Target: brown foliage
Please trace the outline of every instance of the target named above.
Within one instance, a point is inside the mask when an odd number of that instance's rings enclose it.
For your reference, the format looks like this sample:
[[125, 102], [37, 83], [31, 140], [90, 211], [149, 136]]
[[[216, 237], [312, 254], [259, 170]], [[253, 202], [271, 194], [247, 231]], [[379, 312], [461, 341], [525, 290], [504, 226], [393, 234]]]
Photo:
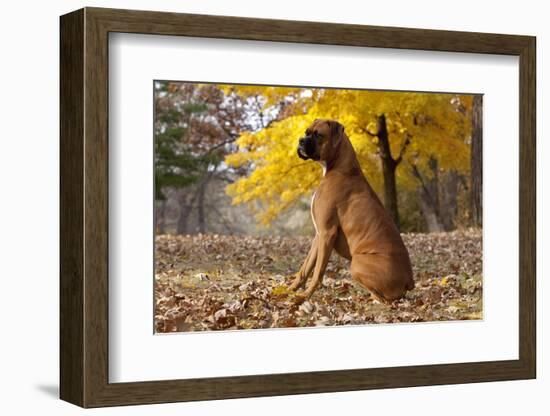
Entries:
[[351, 279], [347, 262], [334, 254], [328, 266], [323, 283], [310, 300], [298, 306], [293, 300], [294, 295], [285, 288], [305, 257], [310, 243], [310, 238], [263, 237], [210, 235], [178, 236], [161, 235], [156, 238], [155, 313], [155, 332], [164, 332], [324, 326], [382, 323], [440, 321], [482, 319], [482, 259], [481, 230], [470, 230], [445, 233], [421, 234], [404, 234], [403, 237], [410, 253], [417, 285], [402, 298], [389, 305], [380, 304], [373, 300], [369, 293]]

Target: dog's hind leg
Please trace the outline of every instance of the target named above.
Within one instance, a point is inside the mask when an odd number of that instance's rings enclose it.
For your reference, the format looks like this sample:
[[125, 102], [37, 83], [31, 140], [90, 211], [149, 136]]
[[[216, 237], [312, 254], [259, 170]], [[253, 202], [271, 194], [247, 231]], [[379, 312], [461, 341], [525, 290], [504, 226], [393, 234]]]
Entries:
[[369, 278], [369, 275], [364, 274], [360, 273], [352, 273], [352, 278], [368, 291], [373, 299], [381, 303], [388, 303], [388, 301], [380, 290], [376, 287], [374, 283], [374, 279]]
[[353, 279], [359, 283], [369, 291], [374, 299], [380, 302], [388, 303], [401, 297], [406, 289], [407, 283], [401, 279], [396, 279], [391, 270], [390, 271], [374, 257], [369, 257], [377, 255], [359, 255], [353, 257], [350, 270]]

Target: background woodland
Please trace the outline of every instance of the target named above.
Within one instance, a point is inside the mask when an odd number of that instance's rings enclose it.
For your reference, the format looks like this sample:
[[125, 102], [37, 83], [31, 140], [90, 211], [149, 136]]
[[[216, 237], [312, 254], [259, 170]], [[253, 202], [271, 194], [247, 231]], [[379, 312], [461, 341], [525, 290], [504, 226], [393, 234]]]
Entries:
[[312, 229], [309, 213], [310, 198], [322, 175], [321, 166], [310, 161], [301, 161], [296, 154], [297, 140], [316, 117], [334, 119], [342, 123], [353, 144], [364, 172], [402, 232], [440, 232], [482, 225], [481, 185], [482, 95], [471, 95], [406, 92], [202, 84], [157, 81], [155, 85], [155, 171], [156, 227], [159, 234], [186, 234], [205, 233], [271, 235], [311, 235]]

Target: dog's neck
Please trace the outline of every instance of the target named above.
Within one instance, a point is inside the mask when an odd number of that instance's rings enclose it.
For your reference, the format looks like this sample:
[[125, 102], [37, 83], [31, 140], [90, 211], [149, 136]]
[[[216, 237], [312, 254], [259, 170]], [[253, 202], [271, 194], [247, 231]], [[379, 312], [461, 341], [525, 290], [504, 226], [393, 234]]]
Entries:
[[[330, 160], [320, 162], [323, 167], [323, 177], [330, 171], [336, 171], [344, 175], [351, 176], [363, 175], [353, 147], [348, 137], [344, 134], [336, 150]], [[346, 147], [348, 151], [341, 151]]]

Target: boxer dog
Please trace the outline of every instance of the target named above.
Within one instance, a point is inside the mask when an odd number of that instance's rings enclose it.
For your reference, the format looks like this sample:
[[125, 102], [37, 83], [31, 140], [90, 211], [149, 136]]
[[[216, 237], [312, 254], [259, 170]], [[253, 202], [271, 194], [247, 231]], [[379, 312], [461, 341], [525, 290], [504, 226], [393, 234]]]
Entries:
[[309, 253], [289, 288], [294, 291], [304, 285], [309, 275], [314, 272], [305, 292], [295, 295], [298, 302], [309, 298], [321, 282], [324, 273], [333, 248], [341, 256], [352, 261], [350, 270], [353, 279], [369, 290], [376, 301], [387, 303], [399, 298], [407, 291], [414, 287], [411, 265], [408, 252], [396, 226], [363, 174], [351, 143], [344, 131], [344, 127], [336, 121], [317, 119], [306, 131], [304, 137], [300, 138], [297, 152], [299, 157], [304, 160], [311, 159], [321, 164], [323, 168], [323, 177], [312, 199], [311, 206], [311, 215], [316, 232]]

